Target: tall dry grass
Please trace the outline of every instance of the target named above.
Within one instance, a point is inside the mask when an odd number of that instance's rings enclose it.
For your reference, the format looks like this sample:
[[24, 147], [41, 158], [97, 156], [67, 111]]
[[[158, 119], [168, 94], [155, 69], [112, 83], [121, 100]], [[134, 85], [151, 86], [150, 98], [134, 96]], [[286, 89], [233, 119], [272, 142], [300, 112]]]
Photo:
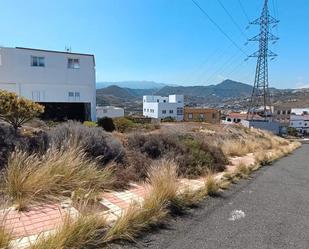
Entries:
[[9, 249], [11, 248], [10, 244], [11, 238], [12, 240], [11, 234], [6, 231], [3, 227], [0, 227], [0, 248], [3, 249]]
[[161, 224], [169, 214], [168, 206], [176, 199], [178, 189], [177, 176], [177, 166], [172, 160], [163, 160], [155, 161], [152, 165], [148, 175], [149, 182], [151, 186], [149, 191], [142, 204], [136, 203], [132, 203], [131, 207], [125, 212], [122, 215], [108, 231], [105, 236], [105, 241], [109, 242], [117, 240], [125, 240], [134, 241], [134, 238], [142, 232], [154, 225]]
[[29, 249], [79, 249], [103, 248], [105, 244], [104, 235], [106, 231], [107, 225], [106, 221], [102, 217], [96, 216], [79, 216], [76, 221], [71, 218], [66, 218], [63, 225], [58, 229], [55, 234], [41, 238], [34, 244]]
[[25, 209], [28, 205], [33, 203], [59, 200], [64, 197], [87, 198], [87, 196], [92, 196], [96, 193], [110, 187], [113, 183], [112, 168], [99, 169], [96, 160], [89, 160], [83, 150], [79, 147], [68, 147], [66, 150], [51, 148], [42, 156], [35, 154], [29, 155], [21, 151], [16, 151], [10, 156], [7, 167], [4, 172], [4, 184], [3, 189], [5, 194], [16, 207], [19, 210]]

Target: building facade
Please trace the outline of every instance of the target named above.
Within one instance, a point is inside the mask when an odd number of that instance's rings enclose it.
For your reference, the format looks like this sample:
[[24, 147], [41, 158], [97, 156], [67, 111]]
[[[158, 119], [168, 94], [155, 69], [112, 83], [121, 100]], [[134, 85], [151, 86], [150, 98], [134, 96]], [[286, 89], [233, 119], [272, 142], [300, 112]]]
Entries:
[[170, 117], [178, 121], [182, 121], [184, 116], [184, 96], [182, 95], [170, 95], [167, 97], [148, 95], [144, 96], [143, 97], [143, 116], [148, 117], [162, 119]]
[[278, 106], [274, 106], [273, 109], [273, 120], [280, 123], [285, 124], [289, 124], [290, 121], [291, 109], [290, 107]]
[[210, 108], [201, 108], [189, 107], [185, 107], [184, 110], [184, 121], [198, 121], [216, 124], [219, 124], [221, 119], [221, 112], [218, 110]]
[[[233, 112], [228, 114], [223, 117], [222, 118], [221, 122], [223, 123], [221, 124], [240, 124], [243, 120], [247, 120], [248, 116], [246, 113], [239, 113]], [[254, 119], [252, 120], [262, 120], [264, 119], [260, 116], [255, 114], [252, 118]]]
[[309, 114], [303, 114], [295, 115], [297, 114], [292, 114], [290, 120], [290, 126], [291, 128], [295, 128], [298, 132], [305, 135], [309, 135]]
[[17, 93], [19, 95], [41, 104], [45, 106], [45, 111], [42, 118], [53, 119], [96, 120], [96, 93], [95, 64], [94, 55], [36, 49], [15, 47], [17, 48], [6, 48], [2, 47], [0, 50], [0, 89]]
[[97, 118], [109, 117], [111, 118], [120, 117], [124, 117], [124, 109], [119, 107], [111, 106], [97, 106], [96, 109], [96, 114]]

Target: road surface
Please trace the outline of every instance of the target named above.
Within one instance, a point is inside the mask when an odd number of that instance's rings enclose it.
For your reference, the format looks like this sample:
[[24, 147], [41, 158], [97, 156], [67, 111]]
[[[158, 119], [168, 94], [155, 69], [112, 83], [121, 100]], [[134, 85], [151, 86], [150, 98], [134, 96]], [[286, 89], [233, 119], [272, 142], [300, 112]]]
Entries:
[[137, 244], [125, 245], [118, 245], [119, 248], [180, 249], [302, 249], [309, 249], [309, 144], [305, 144], [289, 156], [281, 159], [270, 166], [264, 167], [252, 175], [252, 179], [241, 181], [223, 193], [221, 197], [207, 199], [197, 208], [193, 209], [186, 215], [172, 219], [167, 228], [161, 229], [138, 239]]

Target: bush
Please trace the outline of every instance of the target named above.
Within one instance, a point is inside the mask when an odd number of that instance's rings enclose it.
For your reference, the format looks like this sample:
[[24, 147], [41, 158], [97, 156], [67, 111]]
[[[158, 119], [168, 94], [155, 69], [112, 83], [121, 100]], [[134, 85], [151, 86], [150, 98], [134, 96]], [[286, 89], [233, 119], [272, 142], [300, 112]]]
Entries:
[[0, 169], [6, 165], [10, 153], [16, 149], [21, 149], [27, 153], [31, 153], [35, 152], [38, 153], [42, 153], [46, 151], [48, 147], [48, 137], [46, 133], [42, 131], [37, 132], [33, 132], [32, 134], [25, 136], [16, 131], [13, 127], [3, 123], [0, 123]]
[[88, 127], [96, 127], [97, 125], [95, 122], [91, 121], [84, 121], [83, 124], [84, 125]]
[[117, 131], [121, 132], [123, 132], [121, 133], [126, 132], [130, 130], [136, 126], [136, 125], [133, 121], [128, 119], [124, 117], [119, 117], [121, 118], [114, 118], [113, 121]]
[[14, 93], [11, 93], [0, 89], [0, 119], [12, 125], [15, 130], [16, 130], [20, 127], [25, 123], [31, 120], [36, 117], [40, 114], [44, 112], [44, 108], [43, 106], [25, 98], [21, 97]]
[[19, 210], [25, 209], [30, 204], [49, 200], [52, 201], [66, 197], [86, 198], [86, 196], [91, 196], [96, 194], [106, 188], [111, 188], [113, 181], [111, 168], [105, 168], [101, 171], [98, 167], [97, 161], [87, 159], [84, 151], [79, 147], [72, 146], [65, 150], [53, 148], [49, 149], [43, 156], [36, 154], [30, 154], [20, 151], [13, 152], [9, 159], [7, 167], [4, 172], [4, 192], [9, 199], [13, 202]]
[[[228, 161], [227, 160], [220, 148], [208, 144], [204, 141], [198, 138], [195, 138], [191, 136], [186, 136], [182, 137], [175, 134], [131, 134], [128, 138], [128, 146], [130, 150], [137, 151], [142, 154], [145, 154], [153, 160], [165, 157], [165, 158], [174, 159], [179, 166], [179, 174], [180, 174], [186, 177], [195, 177], [203, 174], [210, 170], [213, 171], [223, 171]], [[147, 165], [142, 164], [142, 166], [136, 164], [136, 167], [141, 167], [140, 171], [145, 172]], [[139, 176], [143, 176], [142, 172]], [[137, 154], [136, 152], [137, 157], [141, 157]]]
[[176, 121], [175, 118], [174, 118], [170, 116], [168, 117], [166, 117], [162, 119], [162, 122], [175, 122]]
[[102, 117], [104, 118], [99, 118], [97, 122], [98, 126], [103, 128], [106, 131], [111, 132], [115, 130], [115, 126], [112, 118], [106, 117]]
[[60, 124], [50, 130], [48, 134], [51, 144], [53, 144], [58, 148], [60, 148], [67, 144], [65, 143], [70, 140], [70, 145], [78, 145], [82, 147], [86, 153], [88, 157], [94, 159], [98, 157], [100, 161], [103, 165], [113, 160], [120, 163], [123, 159], [125, 154], [122, 144], [108, 133], [99, 127], [87, 127], [77, 122], [72, 121], [68, 121], [68, 122]]

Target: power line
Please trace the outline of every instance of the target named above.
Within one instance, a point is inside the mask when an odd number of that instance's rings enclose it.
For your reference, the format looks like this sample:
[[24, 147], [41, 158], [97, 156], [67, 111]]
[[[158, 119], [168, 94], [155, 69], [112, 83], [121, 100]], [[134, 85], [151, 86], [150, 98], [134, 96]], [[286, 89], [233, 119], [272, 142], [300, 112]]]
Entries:
[[238, 0], [238, 2], [242, 11], [244, 14], [248, 22], [250, 23], [250, 19], [245, 10], [243, 4], [242, 6], [241, 0]]
[[233, 43], [233, 45], [245, 55], [246, 55], [246, 57], [248, 56], [244, 50], [239, 46], [237, 44], [221, 27], [211, 18], [208, 14], [195, 0], [191, 0], [200, 10], [217, 28], [228, 40]]
[[248, 38], [241, 28], [230, 13], [225, 7], [221, 1], [219, 0], [217, 0], [220, 5], [229, 17], [233, 23], [237, 28], [240, 32], [245, 38], [247, 40]]

